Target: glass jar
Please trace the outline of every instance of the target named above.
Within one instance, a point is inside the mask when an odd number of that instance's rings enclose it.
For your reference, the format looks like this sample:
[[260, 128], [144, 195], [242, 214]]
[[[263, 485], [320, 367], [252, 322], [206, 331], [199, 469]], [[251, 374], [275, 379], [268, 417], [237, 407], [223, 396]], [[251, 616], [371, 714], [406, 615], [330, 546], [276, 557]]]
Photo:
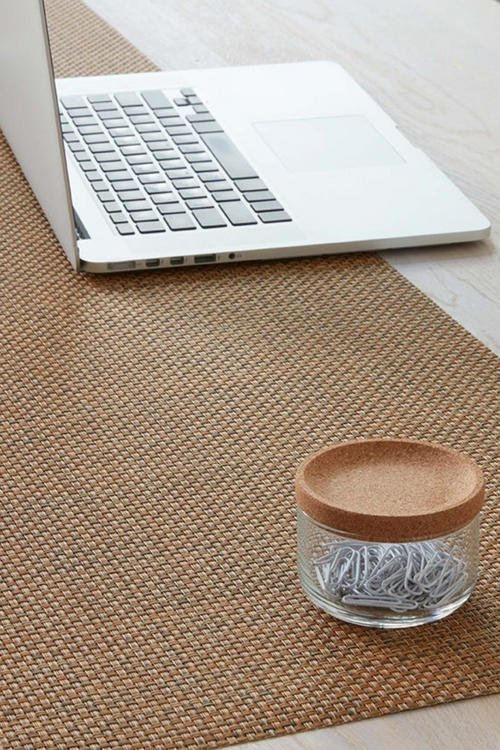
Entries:
[[406, 627], [436, 621], [452, 613], [469, 598], [477, 579], [479, 540], [479, 513], [484, 501], [484, 481], [481, 471], [473, 460], [445, 446], [411, 440], [365, 440], [337, 444], [310, 455], [298, 469], [296, 477], [296, 496], [298, 507], [298, 567], [302, 588], [313, 603], [339, 619], [360, 625], [388, 628]]

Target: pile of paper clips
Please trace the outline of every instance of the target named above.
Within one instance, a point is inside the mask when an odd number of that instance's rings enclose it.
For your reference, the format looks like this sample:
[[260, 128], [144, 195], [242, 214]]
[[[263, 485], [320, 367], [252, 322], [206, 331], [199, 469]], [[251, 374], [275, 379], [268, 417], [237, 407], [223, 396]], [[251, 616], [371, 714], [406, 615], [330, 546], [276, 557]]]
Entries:
[[466, 588], [468, 576], [464, 550], [456, 544], [450, 545], [441, 540], [394, 544], [384, 543], [368, 543], [341, 540], [325, 543], [326, 553], [314, 561], [314, 565], [319, 584], [325, 593], [347, 605], [389, 609], [396, 612], [420, 609], [429, 610], [441, 607], [450, 602]]

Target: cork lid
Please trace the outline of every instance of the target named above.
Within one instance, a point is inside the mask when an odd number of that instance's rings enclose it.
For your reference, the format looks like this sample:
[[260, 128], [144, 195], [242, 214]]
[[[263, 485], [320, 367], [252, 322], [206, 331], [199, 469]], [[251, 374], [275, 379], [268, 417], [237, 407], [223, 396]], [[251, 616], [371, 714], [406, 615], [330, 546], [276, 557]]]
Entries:
[[484, 502], [484, 480], [481, 470], [472, 459], [446, 446], [415, 440], [386, 439], [345, 442], [326, 447], [308, 456], [298, 469], [295, 482], [297, 503], [310, 517], [325, 525], [367, 541], [396, 542], [414, 541], [442, 536], [463, 527], [476, 516]]

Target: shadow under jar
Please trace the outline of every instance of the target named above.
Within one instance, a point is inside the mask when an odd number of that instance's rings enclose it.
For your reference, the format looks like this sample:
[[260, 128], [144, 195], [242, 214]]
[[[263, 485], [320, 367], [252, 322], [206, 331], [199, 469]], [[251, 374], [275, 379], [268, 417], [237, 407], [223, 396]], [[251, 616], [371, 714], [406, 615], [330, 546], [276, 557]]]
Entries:
[[472, 459], [446, 446], [421, 441], [388, 439], [345, 442], [328, 447], [308, 456], [296, 473], [296, 499], [298, 507], [298, 566], [302, 588], [313, 603], [339, 619], [360, 625], [387, 628], [409, 627], [438, 620], [452, 613], [468, 599], [477, 580], [479, 539], [479, 513], [484, 501], [484, 482], [481, 470]]

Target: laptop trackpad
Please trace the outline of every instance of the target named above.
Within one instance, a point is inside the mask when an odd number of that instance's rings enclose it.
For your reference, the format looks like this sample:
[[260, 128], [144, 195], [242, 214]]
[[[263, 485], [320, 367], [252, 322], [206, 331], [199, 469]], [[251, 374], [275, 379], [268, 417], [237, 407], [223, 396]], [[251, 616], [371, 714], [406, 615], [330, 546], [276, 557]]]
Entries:
[[363, 115], [342, 116], [253, 123], [256, 130], [284, 165], [291, 171], [327, 170], [401, 164], [405, 161], [400, 155]]

